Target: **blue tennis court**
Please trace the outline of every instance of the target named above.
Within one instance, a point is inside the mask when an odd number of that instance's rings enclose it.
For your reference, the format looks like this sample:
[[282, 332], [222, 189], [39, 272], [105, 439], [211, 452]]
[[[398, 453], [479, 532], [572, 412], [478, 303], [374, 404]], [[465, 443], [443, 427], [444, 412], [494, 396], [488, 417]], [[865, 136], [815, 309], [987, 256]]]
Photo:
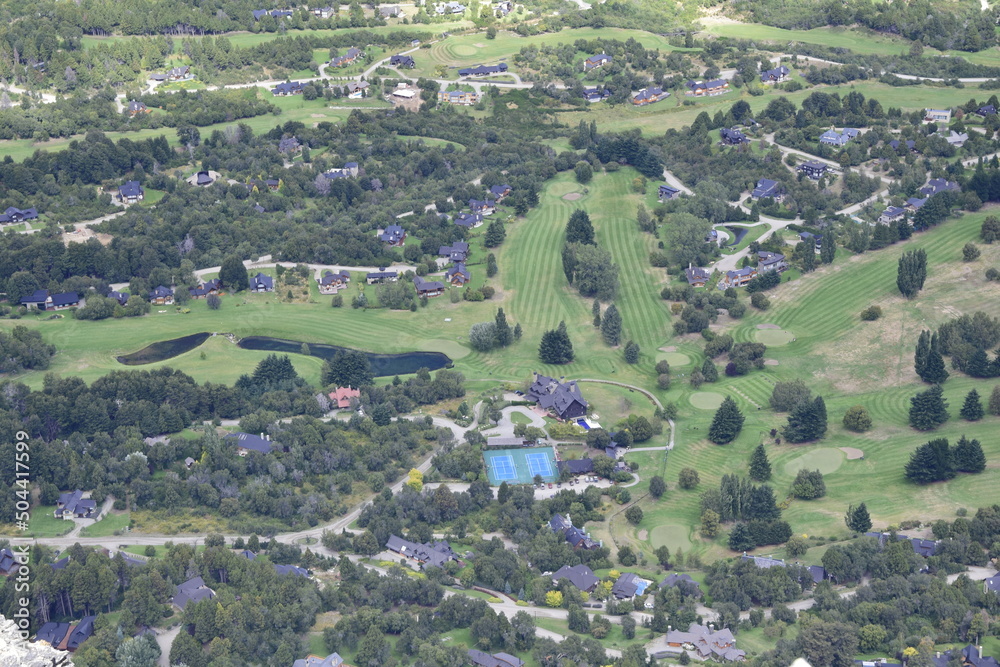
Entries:
[[529, 474], [533, 477], [540, 474], [543, 477], [553, 476], [553, 472], [549, 462], [549, 455], [539, 452], [525, 453], [525, 459], [527, 463]]
[[555, 462], [555, 453], [553, 447], [534, 447], [530, 448], [522, 448], [485, 451], [483, 455], [488, 477], [491, 485], [498, 486], [503, 482], [523, 484], [533, 484], [535, 476], [540, 476], [546, 482], [552, 482], [558, 479]]
[[507, 455], [503, 456], [492, 456], [491, 463], [493, 470], [493, 474], [498, 480], [505, 481], [516, 480], [517, 474], [512, 456]]

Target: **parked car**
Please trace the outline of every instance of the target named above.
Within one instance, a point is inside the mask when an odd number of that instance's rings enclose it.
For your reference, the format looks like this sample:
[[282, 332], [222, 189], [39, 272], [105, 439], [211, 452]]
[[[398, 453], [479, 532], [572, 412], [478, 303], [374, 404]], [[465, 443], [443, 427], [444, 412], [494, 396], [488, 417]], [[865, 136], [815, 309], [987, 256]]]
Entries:
[[552, 483], [548, 483], [548, 488], [551, 489], [553, 488], [553, 484]]

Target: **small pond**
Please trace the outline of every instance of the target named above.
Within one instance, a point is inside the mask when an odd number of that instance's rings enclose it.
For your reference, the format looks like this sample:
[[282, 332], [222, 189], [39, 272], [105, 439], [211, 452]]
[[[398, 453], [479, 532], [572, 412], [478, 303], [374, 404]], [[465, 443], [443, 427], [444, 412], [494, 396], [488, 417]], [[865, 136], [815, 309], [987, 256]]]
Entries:
[[736, 237], [729, 243], [727, 243], [725, 247], [731, 247], [739, 245], [750, 229], [746, 227], [727, 226], [724, 228]]
[[203, 343], [212, 335], [207, 332], [202, 332], [178, 338], [156, 342], [133, 353], [116, 357], [117, 361], [126, 365], [142, 365], [160, 361], [174, 357], [194, 349]]
[[[397, 354], [387, 354], [365, 353], [369, 360], [373, 375], [377, 377], [411, 374], [422, 368], [426, 368], [432, 371], [452, 366], [452, 359], [441, 352], [410, 352]], [[166, 360], [195, 349], [211, 336], [211, 333], [203, 332], [174, 339], [156, 342], [134, 353], [117, 357], [118, 362], [127, 365], [142, 365]], [[303, 341], [257, 336], [249, 336], [239, 341], [238, 346], [242, 349], [300, 354]], [[331, 361], [336, 353], [349, 348], [317, 343], [308, 343], [311, 356]]]
[[[411, 374], [424, 367], [431, 371], [452, 366], [452, 359], [441, 352], [409, 352], [397, 354], [385, 354], [367, 353], [373, 375], [377, 377]], [[249, 336], [241, 340], [238, 344], [242, 349], [269, 351], [287, 353], [300, 353], [303, 341], [299, 341], [259, 336]], [[328, 361], [332, 359], [337, 352], [350, 349], [327, 344], [308, 343], [311, 355]]]

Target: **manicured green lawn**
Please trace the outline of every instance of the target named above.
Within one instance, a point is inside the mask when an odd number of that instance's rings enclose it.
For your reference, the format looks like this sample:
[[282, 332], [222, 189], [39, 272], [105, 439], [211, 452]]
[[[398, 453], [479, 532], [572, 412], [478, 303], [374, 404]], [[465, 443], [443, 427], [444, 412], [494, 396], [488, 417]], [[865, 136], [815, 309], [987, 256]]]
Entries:
[[516, 424], [530, 424], [531, 422], [529, 417], [521, 413], [517, 412], [513, 412], [510, 416], [511, 421]]
[[124, 512], [120, 514], [110, 513], [93, 525], [84, 527], [81, 531], [81, 536], [90, 537], [104, 537], [114, 535], [116, 531], [123, 531], [129, 524], [130, 520], [130, 516], [128, 512]]
[[55, 506], [39, 506], [31, 509], [28, 525], [28, 530], [23, 532], [12, 528], [7, 534], [19, 536], [40, 538], [61, 536], [71, 531], [75, 525], [72, 521], [55, 518], [54, 514]]
[[[859, 29], [835, 27], [822, 27], [809, 30], [790, 30], [769, 26], [753, 24], [737, 24], [715, 24], [707, 27], [706, 32], [725, 37], [772, 42], [801, 42], [848, 49], [860, 54], [899, 55], [908, 52], [911, 42], [903, 38], [894, 38]], [[932, 51], [937, 52], [932, 49], [925, 49], [925, 53]]]

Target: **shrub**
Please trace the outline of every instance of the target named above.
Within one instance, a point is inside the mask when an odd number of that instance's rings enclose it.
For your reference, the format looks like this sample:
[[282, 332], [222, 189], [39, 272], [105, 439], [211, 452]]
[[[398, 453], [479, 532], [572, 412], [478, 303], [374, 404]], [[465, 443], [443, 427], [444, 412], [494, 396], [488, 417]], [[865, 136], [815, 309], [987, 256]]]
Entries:
[[501, 603], [502, 599], [501, 598], [490, 596], [487, 601], [490, 603]]
[[689, 490], [697, 487], [700, 482], [699, 474], [694, 468], [683, 468], [679, 473], [678, 480], [678, 484], [682, 489]]
[[857, 432], [864, 432], [868, 430], [872, 427], [872, 420], [870, 414], [864, 406], [857, 405], [848, 409], [844, 416], [843, 421], [845, 428]]
[[977, 246], [972, 243], [966, 243], [962, 250], [963, 260], [967, 262], [974, 261], [980, 257], [981, 253]]
[[864, 321], [873, 321], [881, 318], [883, 313], [881, 307], [876, 305], [874, 305], [867, 308], [861, 312], [861, 319]]
[[750, 302], [753, 307], [763, 311], [767, 310], [771, 304], [770, 300], [763, 292], [756, 292], [751, 295]]

